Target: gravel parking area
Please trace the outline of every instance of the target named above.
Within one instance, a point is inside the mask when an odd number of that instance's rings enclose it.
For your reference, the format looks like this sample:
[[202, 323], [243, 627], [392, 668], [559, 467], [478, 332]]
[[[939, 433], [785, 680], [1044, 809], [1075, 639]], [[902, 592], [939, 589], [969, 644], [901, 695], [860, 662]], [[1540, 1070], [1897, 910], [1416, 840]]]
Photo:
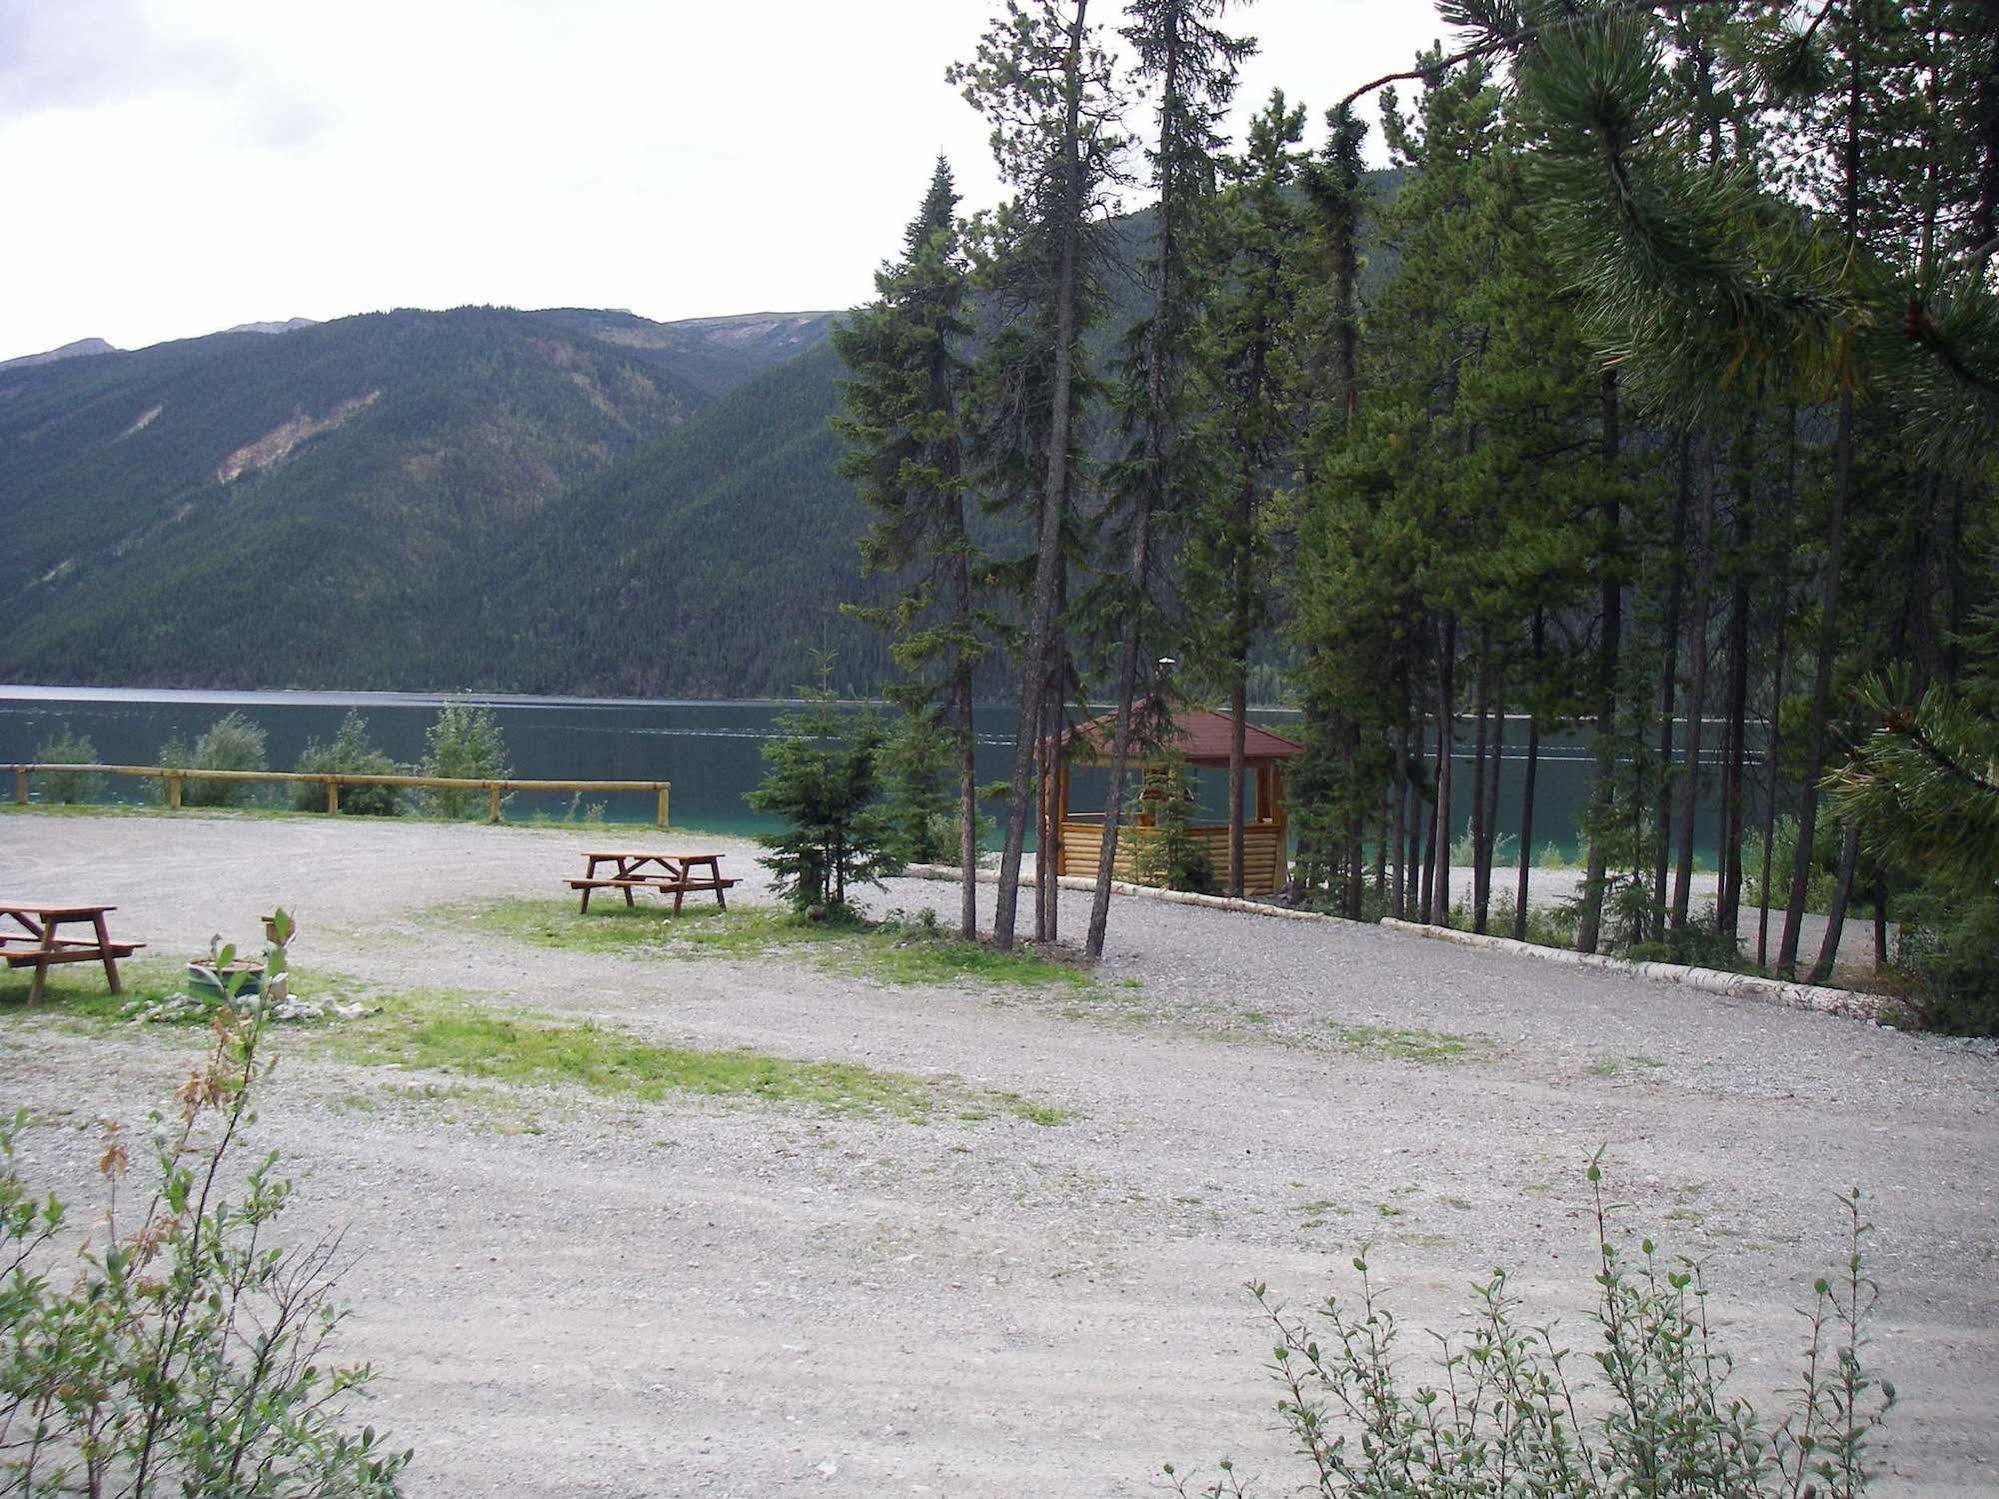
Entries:
[[[763, 900], [750, 847], [700, 835], [292, 819], [0, 814], [0, 889], [20, 898], [115, 901], [114, 931], [190, 956], [216, 932], [247, 942], [274, 903], [298, 914], [296, 959], [397, 991], [437, 987], [670, 1042], [863, 1063], [1046, 1101], [1067, 1120], [840, 1117], [742, 1101], [618, 1102], [299, 1058], [274, 1073], [255, 1132], [301, 1182], [291, 1233], [343, 1226], [356, 1260], [341, 1288], [355, 1312], [341, 1346], [382, 1373], [366, 1417], [417, 1448], [414, 1495], [715, 1494], [1135, 1495], [1156, 1492], [1161, 1462], [1199, 1467], [1230, 1453], [1274, 1495], [1301, 1477], [1272, 1426], [1267, 1343], [1242, 1284], [1259, 1279], [1299, 1306], [1346, 1287], [1360, 1242], [1410, 1328], [1459, 1326], [1473, 1276], [1507, 1265], [1534, 1318], [1557, 1317], [1580, 1345], [1593, 1265], [1583, 1165], [1601, 1145], [1630, 1223], [1705, 1261], [1752, 1397], [1789, 1383], [1811, 1279], [1841, 1255], [1840, 1193], [1866, 1192], [1882, 1296], [1871, 1360], [1903, 1396], [1878, 1447], [1886, 1494], [1967, 1494], [1999, 1491], [1999, 1063], [1992, 1048], [1354, 927], [1119, 900], [1101, 984], [1088, 993], [884, 985], [789, 959], [671, 961], [563, 951], [475, 935], [437, 909], [507, 896], [559, 896], [583, 849], [605, 844], [719, 847], [749, 902]], [[87, 1195], [99, 1116], [136, 1119], [169, 1089], [195, 1036], [155, 1029], [107, 1034], [15, 1015], [0, 1019], [0, 1108], [25, 1104], [50, 1123], [25, 1137], [31, 1178]], [[875, 904], [954, 916], [956, 886], [899, 880]], [[1063, 920], [1079, 932], [1088, 897], [1064, 895]]]

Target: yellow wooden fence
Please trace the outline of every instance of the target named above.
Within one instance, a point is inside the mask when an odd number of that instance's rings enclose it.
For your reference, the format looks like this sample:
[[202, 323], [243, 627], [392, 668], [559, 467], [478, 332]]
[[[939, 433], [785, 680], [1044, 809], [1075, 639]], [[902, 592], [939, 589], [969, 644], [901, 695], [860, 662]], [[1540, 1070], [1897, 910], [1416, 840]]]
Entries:
[[505, 779], [495, 780], [399, 775], [264, 771], [238, 771], [93, 764], [13, 763], [0, 768], [14, 772], [14, 802], [25, 805], [29, 800], [30, 776], [39, 773], [96, 774], [165, 780], [168, 808], [179, 809], [186, 780], [321, 784], [325, 788], [327, 813], [338, 812], [340, 789], [344, 786], [388, 786], [435, 789], [484, 790], [488, 793], [489, 823], [500, 823], [502, 797], [509, 792], [528, 791], [587, 793], [651, 792], [657, 796], [656, 826], [668, 826], [670, 781]]

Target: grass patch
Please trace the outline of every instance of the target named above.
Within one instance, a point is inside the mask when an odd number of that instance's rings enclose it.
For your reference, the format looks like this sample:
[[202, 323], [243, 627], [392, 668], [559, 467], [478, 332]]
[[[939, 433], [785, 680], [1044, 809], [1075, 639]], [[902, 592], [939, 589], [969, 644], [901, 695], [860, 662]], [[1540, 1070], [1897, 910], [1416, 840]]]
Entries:
[[1037, 1101], [1013, 1092], [1003, 1092], [994, 1095], [995, 1099], [1016, 1117], [1043, 1127], [1056, 1127], [1069, 1123], [1075, 1115], [1058, 1106]]
[[1472, 1037], [1420, 1029], [1400, 1029], [1329, 1022], [1337, 1045], [1343, 1050], [1358, 1056], [1432, 1064], [1446, 1064], [1474, 1059], [1485, 1049], [1484, 1043]]
[[943, 985], [968, 982], [992, 986], [1091, 988], [1095, 982], [1087, 970], [1028, 951], [1002, 953], [984, 944], [963, 942], [939, 928], [919, 922], [890, 921], [876, 925], [813, 922], [769, 908], [687, 907], [677, 916], [653, 900], [627, 907], [613, 896], [584, 916], [566, 901], [506, 900], [469, 910], [448, 908], [435, 914], [437, 920], [550, 948], [651, 957], [748, 959], [775, 956], [801, 956], [823, 968], [899, 986]]
[[1665, 1065], [1662, 1061], [1646, 1056], [1633, 1054], [1628, 1056], [1604, 1055], [1589, 1065], [1584, 1071], [1591, 1076], [1609, 1078], [1633, 1074], [1645, 1074], [1663, 1069]]
[[654, 1043], [600, 1024], [489, 1010], [452, 993], [420, 993], [386, 999], [379, 1014], [325, 1029], [318, 1038], [332, 1056], [352, 1063], [439, 1072], [484, 1083], [575, 1088], [599, 1097], [654, 1103], [675, 1095], [776, 1101], [835, 1115], [875, 1114], [922, 1123], [939, 1105], [958, 1100], [958, 1118], [973, 1123], [1005, 1113], [1040, 1126], [1059, 1126], [1074, 1117], [1067, 1110], [1006, 1090], [967, 1095], [961, 1086], [844, 1062], [795, 1060], [746, 1050], [711, 1050]]
[[928, 1115], [933, 1091], [922, 1079], [841, 1062], [803, 1062], [742, 1050], [712, 1051], [655, 1044], [591, 1022], [559, 1023], [487, 1011], [449, 995], [419, 994], [387, 1002], [382, 1013], [326, 1032], [332, 1054], [362, 1064], [390, 1064], [515, 1085], [573, 1086], [597, 1095], [656, 1101], [677, 1093], [711, 1097], [749, 1097], [797, 1104], [831, 1113], [882, 1113], [913, 1119]]

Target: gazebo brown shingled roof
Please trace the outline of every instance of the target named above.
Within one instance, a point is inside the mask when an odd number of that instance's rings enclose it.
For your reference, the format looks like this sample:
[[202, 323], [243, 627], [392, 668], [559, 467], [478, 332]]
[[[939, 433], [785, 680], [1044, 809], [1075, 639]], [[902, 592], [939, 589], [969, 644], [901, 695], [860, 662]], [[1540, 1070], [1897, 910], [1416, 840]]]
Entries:
[[[1190, 765], [1225, 766], [1229, 763], [1232, 719], [1206, 709], [1181, 710], [1175, 717], [1173, 747]], [[1279, 760], [1302, 754], [1305, 747], [1252, 723], [1245, 726], [1245, 756], [1247, 760]], [[1064, 744], [1074, 744], [1078, 739], [1087, 741], [1096, 756], [1108, 756], [1115, 731], [1116, 714], [1106, 714], [1073, 726], [1065, 735]]]

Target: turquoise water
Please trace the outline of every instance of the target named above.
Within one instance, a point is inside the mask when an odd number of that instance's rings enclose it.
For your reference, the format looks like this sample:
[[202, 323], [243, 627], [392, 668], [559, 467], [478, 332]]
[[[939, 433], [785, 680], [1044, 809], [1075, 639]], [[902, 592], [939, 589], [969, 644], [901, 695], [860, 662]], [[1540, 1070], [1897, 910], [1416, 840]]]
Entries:
[[[615, 700], [500, 696], [464, 699], [492, 707], [503, 729], [515, 775], [522, 778], [670, 780], [673, 823], [726, 833], [749, 834], [769, 824], [749, 811], [741, 799], [763, 774], [760, 751], [785, 705], [766, 701]], [[190, 741], [224, 712], [238, 710], [265, 728], [271, 766], [291, 769], [309, 738], [330, 739], [350, 706], [364, 714], [372, 741], [399, 763], [421, 760], [425, 732], [447, 699], [437, 695], [297, 692], [229, 692], [0, 686], [0, 762], [25, 761], [64, 724], [92, 739], [103, 763], [157, 765], [160, 747], [175, 735]], [[1555, 735], [1544, 744], [1537, 796], [1537, 843], [1573, 844], [1573, 820], [1588, 798], [1592, 765], [1579, 740]], [[606, 821], [649, 823], [655, 811], [650, 793], [573, 796], [520, 793], [508, 805], [508, 817], [584, 816], [595, 803]], [[988, 782], [1009, 776], [1015, 709], [997, 705], [978, 710], [980, 776]], [[1517, 829], [1525, 725], [1511, 728], [1500, 801], [1501, 829]], [[1204, 770], [1196, 780], [1203, 818], [1221, 821], [1226, 803], [1226, 774]], [[140, 801], [154, 795], [153, 782], [108, 777], [98, 793], [106, 800]], [[1076, 809], [1101, 809], [1102, 773], [1079, 769], [1072, 782]], [[1461, 762], [1451, 826], [1461, 829], [1470, 814], [1468, 760]], [[1700, 820], [1696, 843], [1711, 851], [1717, 819], [1711, 796]], [[1272, 711], [1253, 716], [1281, 733], [1296, 724], [1296, 715]]]

